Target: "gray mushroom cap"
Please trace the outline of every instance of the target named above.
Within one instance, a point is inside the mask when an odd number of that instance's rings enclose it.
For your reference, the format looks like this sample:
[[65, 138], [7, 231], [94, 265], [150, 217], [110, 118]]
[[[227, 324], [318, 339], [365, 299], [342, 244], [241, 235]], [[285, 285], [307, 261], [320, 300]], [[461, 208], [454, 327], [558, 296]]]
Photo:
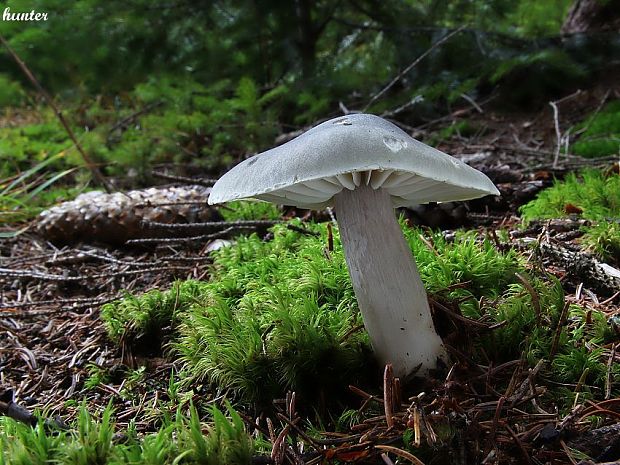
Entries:
[[391, 122], [371, 114], [354, 114], [329, 120], [316, 126], [293, 140], [247, 159], [223, 175], [214, 186], [209, 198], [209, 205], [251, 197], [285, 205], [316, 209], [330, 205], [334, 195], [344, 189], [352, 190], [363, 184], [369, 184], [375, 189], [382, 188], [388, 191], [395, 207], [437, 202], [473, 199], [491, 194], [499, 195], [498, 190], [486, 175], [456, 159], [414, 139]]

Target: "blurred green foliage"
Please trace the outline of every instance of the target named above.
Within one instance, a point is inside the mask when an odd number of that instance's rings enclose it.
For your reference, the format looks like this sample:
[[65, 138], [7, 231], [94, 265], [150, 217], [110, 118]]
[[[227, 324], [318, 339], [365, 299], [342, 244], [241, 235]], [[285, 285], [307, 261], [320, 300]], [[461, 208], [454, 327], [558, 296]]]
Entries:
[[580, 134], [576, 142], [573, 143], [571, 149], [574, 153], [589, 158], [614, 155], [620, 154], [620, 100], [614, 100], [606, 105], [598, 112], [592, 115], [576, 127], [575, 131]]
[[[493, 0], [458, 0], [390, 1], [362, 0], [355, 2], [303, 1], [298, 3], [269, 0], [256, 4], [237, 0], [182, 2], [140, 0], [124, 1], [79, 0], [68, 4], [60, 0], [8, 0], [11, 11], [45, 11], [50, 15], [47, 21], [29, 23], [3, 22], [3, 32], [15, 50], [51, 90], [69, 95], [119, 94], [155, 76], [165, 74], [188, 78], [207, 86], [224, 79], [238, 81], [245, 76], [264, 88], [284, 84], [294, 88], [297, 97], [312, 107], [326, 97], [330, 103], [348, 97], [354, 100], [376, 90], [450, 29], [462, 26], [468, 27], [458, 40], [437, 51], [432, 58], [409, 74], [417, 86], [431, 84], [439, 79], [452, 85], [485, 71], [479, 66], [489, 64], [488, 74], [502, 54], [527, 53], [541, 48], [539, 44], [528, 43], [529, 39], [557, 35], [571, 0], [553, 0], [549, 2]], [[7, 55], [0, 55], [0, 67], [8, 69], [15, 79], [23, 79]], [[306, 100], [313, 95], [312, 105]]]
[[[398, 117], [415, 123], [444, 114], [449, 106], [488, 96], [491, 89], [499, 89], [508, 104], [536, 106], [608, 66], [616, 50], [613, 41], [581, 37], [556, 38], [571, 0], [532, 1], [484, 0], [362, 0], [350, 2], [268, 0], [259, 4], [236, 0], [181, 2], [162, 0], [79, 0], [69, 3], [59, 0], [9, 0], [6, 5], [14, 12], [33, 10], [49, 13], [47, 22], [1, 22], [1, 33], [43, 84], [57, 99], [83, 147], [110, 175], [127, 174], [144, 183], [152, 166], [170, 162], [186, 165], [189, 172], [219, 171], [245, 156], [272, 146], [277, 135], [304, 127], [339, 111], [340, 103], [352, 110], [363, 109], [374, 95], [434, 43], [458, 27], [464, 27], [455, 37], [443, 44], [402, 77], [394, 87], [366, 110], [378, 114], [397, 110]], [[66, 157], [54, 165], [58, 170], [84, 163], [51, 113], [36, 105], [38, 97], [5, 49], [0, 50], [0, 109], [27, 103], [43, 113], [39, 121], [0, 127], [0, 159], [8, 160], [0, 168], [2, 178], [29, 168], [29, 164], [66, 150]]]
[[[98, 162], [103, 163], [108, 174], [126, 173], [132, 168], [143, 181], [154, 164], [169, 162], [183, 163], [195, 169], [218, 169], [243, 156], [269, 146], [280, 129], [277, 119], [286, 89], [283, 85], [262, 92], [250, 78], [242, 78], [237, 82], [224, 80], [207, 87], [188, 79], [182, 80], [169, 77], [160, 77], [138, 85], [121, 99], [102, 99], [86, 108], [81, 105], [74, 105], [69, 117], [81, 144]], [[43, 110], [38, 122], [12, 127], [0, 128], [0, 159], [4, 160], [0, 168], [0, 175], [5, 177], [26, 169], [34, 162], [40, 162], [58, 154], [64, 155], [52, 165], [58, 169], [64, 166], [81, 166], [83, 162], [65, 130], [50, 111]]]
[[19, 82], [12, 79], [4, 73], [0, 73], [0, 109], [6, 107], [13, 107], [21, 105], [24, 102], [26, 94]]

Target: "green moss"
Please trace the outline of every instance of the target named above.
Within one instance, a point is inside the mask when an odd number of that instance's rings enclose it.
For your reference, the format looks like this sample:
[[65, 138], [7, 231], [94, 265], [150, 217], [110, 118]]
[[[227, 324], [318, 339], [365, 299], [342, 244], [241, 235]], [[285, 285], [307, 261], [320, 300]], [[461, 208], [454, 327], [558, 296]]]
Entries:
[[223, 206], [221, 206], [219, 210], [225, 221], [250, 220], [278, 220], [281, 216], [281, 212], [279, 208], [271, 202], [267, 202], [251, 200], [242, 200], [230, 202]]
[[[281, 225], [273, 227], [273, 240], [266, 242], [255, 235], [239, 238], [233, 246], [214, 252], [211, 282], [205, 283], [177, 283], [172, 290], [160, 293], [155, 291], [106, 306], [102, 315], [115, 341], [132, 341], [147, 328], [168, 327], [171, 345], [184, 363], [185, 369], [181, 377], [186, 386], [205, 383], [229, 390], [243, 401], [265, 404], [290, 389], [307, 399], [343, 392], [348, 385], [374, 373], [367, 335], [364, 331], [337, 234], [333, 251], [327, 253], [327, 225], [303, 225], [312, 232], [305, 235]], [[437, 232], [424, 241], [420, 230], [405, 228], [405, 235], [415, 254], [422, 277], [431, 292], [444, 293], [447, 299], [484, 296], [495, 297], [513, 279], [514, 271], [520, 267], [516, 255], [499, 253], [489, 241], [479, 241], [475, 233], [460, 233], [457, 242], [449, 243]], [[458, 291], [445, 289], [458, 284]], [[435, 251], [428, 248], [429, 240], [434, 244]]]
[[282, 227], [273, 228], [274, 238], [272, 242], [263, 242], [256, 236], [240, 238], [235, 246], [220, 250], [214, 260], [214, 275], [201, 304], [193, 306], [179, 329], [179, 340], [175, 346], [186, 366], [189, 382], [209, 381], [219, 387], [230, 389], [242, 400], [269, 406], [272, 399], [291, 389], [307, 399], [343, 390], [349, 383], [359, 381], [368, 360], [369, 346], [365, 332], [350, 332], [362, 323], [348, 279], [348, 274], [341, 251], [335, 252], [330, 260], [324, 256], [325, 228], [321, 227], [322, 237], [306, 236]]
[[575, 143], [572, 144], [571, 151], [576, 154], [589, 158], [616, 155], [620, 153], [620, 99], [607, 104], [603, 109], [586, 120], [575, 128], [575, 132], [583, 131]]
[[581, 241], [587, 248], [590, 251], [606, 260], [614, 261], [620, 264], [620, 222], [603, 222], [589, 228], [587, 228], [587, 232]]
[[606, 259], [620, 260], [620, 225], [616, 219], [620, 217], [620, 175], [606, 175], [599, 170], [586, 170], [579, 174], [570, 173], [565, 180], [555, 182], [553, 186], [541, 192], [536, 199], [521, 207], [521, 214], [525, 220], [567, 217], [566, 206], [570, 204], [582, 210], [581, 217], [600, 223], [585, 228], [585, 234], [582, 240], [589, 250]]
[[177, 321], [177, 314], [187, 310], [193, 303], [197, 302], [202, 294], [205, 283], [189, 281], [175, 283], [169, 291], [152, 290], [138, 297], [127, 295], [123, 300], [103, 305], [101, 312], [101, 316], [105, 324], [108, 334], [112, 340], [119, 344], [127, 344], [136, 350], [150, 353], [160, 351], [163, 343]]
[[[327, 229], [325, 224], [303, 224], [310, 233], [304, 234], [282, 225], [272, 227], [273, 239], [266, 242], [256, 235], [241, 237], [231, 246], [214, 252], [210, 282], [178, 282], [170, 291], [149, 293], [107, 305], [102, 315], [114, 340], [138, 344], [147, 330], [165, 336], [163, 340], [183, 366], [178, 378], [182, 389], [206, 384], [213, 389], [226, 391], [239, 401], [263, 408], [292, 389], [309, 405], [320, 405], [321, 399], [337, 400], [349, 384], [363, 385], [368, 376], [376, 375], [367, 335], [363, 328], [337, 233], [334, 238], [334, 250], [327, 252]], [[420, 229], [403, 228], [406, 238], [414, 254], [425, 285], [434, 298], [459, 306], [464, 316], [502, 325], [493, 331], [483, 332], [475, 340], [472, 357], [483, 360], [491, 353], [494, 361], [499, 363], [524, 356], [531, 365], [548, 358], [565, 299], [561, 284], [557, 280], [526, 275], [522, 261], [514, 252], [502, 253], [489, 241], [481, 240], [475, 232], [460, 232], [454, 242], [449, 242], [439, 233], [425, 234]], [[572, 306], [557, 346], [556, 360], [548, 370], [549, 375], [575, 384], [585, 368], [589, 367], [588, 382], [600, 387], [605, 363], [595, 351], [602, 344], [615, 340], [603, 314]], [[592, 346], [585, 365], [577, 349]], [[515, 278], [516, 270], [529, 282], [527, 286]]]
[[194, 408], [190, 408], [189, 418], [185, 418], [179, 411], [174, 419], [165, 420], [159, 430], [139, 437], [130, 427], [122, 444], [114, 438], [116, 430], [113, 420], [113, 411], [109, 405], [99, 418], [94, 418], [82, 404], [75, 426], [69, 431], [60, 431], [50, 434], [42, 422], [33, 428], [16, 422], [6, 417], [0, 420], [0, 464], [25, 465], [43, 465], [52, 463], [67, 465], [113, 464], [117, 465], [143, 463], [158, 465], [177, 463], [217, 465], [250, 465], [255, 450], [254, 442], [246, 432], [241, 417], [229, 404], [226, 409], [228, 417], [216, 407], [211, 408], [211, 421], [207, 428], [207, 435], [203, 434], [203, 427]]
[[[531, 289], [526, 288], [523, 283], [516, 283], [509, 286], [508, 290], [495, 301], [483, 301], [480, 310], [480, 314], [491, 318], [495, 323], [506, 322], [503, 326], [492, 332], [481, 337], [482, 348], [495, 354], [496, 362], [501, 362], [520, 358], [524, 352], [528, 360], [533, 365], [540, 359], [548, 356], [551, 345], [553, 329], [556, 325], [564, 303], [564, 295], [561, 285], [558, 281], [550, 282], [539, 278], [527, 277]], [[535, 291], [533, 296], [531, 290]]]
[[607, 176], [599, 170], [586, 170], [578, 174], [571, 173], [562, 181], [556, 181], [552, 187], [542, 191], [536, 199], [521, 207], [521, 214], [525, 220], [566, 217], [566, 205], [571, 204], [583, 210], [582, 217], [597, 220], [607, 218], [620, 217], [620, 176], [616, 175]]

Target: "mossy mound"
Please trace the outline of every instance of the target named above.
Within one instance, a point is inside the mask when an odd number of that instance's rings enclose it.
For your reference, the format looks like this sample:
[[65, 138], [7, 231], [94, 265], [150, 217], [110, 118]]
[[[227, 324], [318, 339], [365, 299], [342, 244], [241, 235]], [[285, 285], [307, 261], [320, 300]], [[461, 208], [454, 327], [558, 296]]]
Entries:
[[[361, 383], [377, 373], [366, 333], [360, 316], [337, 234], [334, 241], [334, 250], [327, 250], [328, 232], [325, 224], [304, 224], [294, 221], [291, 228], [285, 224], [272, 227], [273, 240], [266, 241], [255, 235], [239, 238], [235, 244], [214, 252], [211, 280], [207, 282], [178, 282], [167, 292], [153, 291], [139, 297], [131, 297], [105, 306], [101, 314], [114, 341], [137, 345], [134, 352], [146, 341], [166, 342], [174, 354], [183, 360], [185, 369], [181, 377], [187, 386], [205, 382], [234, 393], [237, 399], [263, 405], [292, 389], [305, 399], [312, 400], [344, 392], [349, 384]], [[449, 242], [438, 233], [422, 239], [420, 230], [405, 228], [405, 234], [417, 260], [422, 277], [430, 291], [450, 300], [461, 299], [496, 298], [514, 279], [514, 270], [521, 268], [514, 253], [499, 253], [490, 242], [478, 239], [475, 233], [460, 233], [457, 241]]]
[[[136, 344], [143, 334], [162, 334], [161, 328], [166, 328], [163, 341], [171, 356], [180, 358], [184, 365], [179, 378], [182, 387], [196, 389], [202, 385], [231, 394], [237, 401], [262, 408], [289, 391], [295, 391], [305, 404], [321, 409], [323, 399], [340, 400], [348, 385], [377, 384], [380, 368], [375, 366], [336, 231], [333, 250], [328, 250], [328, 227], [324, 224], [306, 224], [297, 221], [272, 227], [269, 241], [254, 235], [238, 238], [235, 244], [214, 252], [210, 282], [189, 281], [176, 283], [170, 291], [155, 291], [106, 305], [102, 314], [113, 340]], [[562, 286], [557, 281], [527, 273], [523, 259], [513, 252], [500, 252], [492, 242], [480, 238], [476, 232], [458, 232], [455, 241], [449, 241], [440, 233], [429, 233], [403, 226], [404, 233], [416, 259], [423, 280], [431, 296], [468, 317], [490, 325], [501, 323], [494, 331], [483, 331], [474, 338], [462, 325], [453, 324], [447, 330], [453, 334], [449, 342], [470, 353], [474, 360], [487, 360], [492, 353], [493, 364], [524, 357], [532, 364], [549, 357], [565, 301]], [[556, 356], [549, 372], [552, 376], [576, 382], [590, 363], [588, 380], [600, 387], [606, 362], [599, 352], [589, 352], [585, 365], [580, 362], [584, 346], [596, 348], [614, 338], [603, 314], [592, 314], [575, 305], [570, 307], [569, 322], [554, 348]]]

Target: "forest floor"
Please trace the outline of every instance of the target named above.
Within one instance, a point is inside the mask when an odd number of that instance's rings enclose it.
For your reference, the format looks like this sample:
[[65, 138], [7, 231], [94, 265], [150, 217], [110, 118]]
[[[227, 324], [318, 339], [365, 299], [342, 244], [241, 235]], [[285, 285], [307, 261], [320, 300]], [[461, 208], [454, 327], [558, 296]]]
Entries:
[[[119, 429], [134, 421], [139, 432], [153, 429], [147, 413], [166, 393], [171, 371], [179, 371], [175, 361], [157, 354], [125, 353], [109, 340], [98, 312], [101, 305], [129, 294], [138, 294], [151, 289], [167, 289], [176, 280], [209, 278], [209, 243], [195, 244], [181, 242], [136, 246], [117, 246], [83, 242], [56, 246], [30, 229], [16, 237], [0, 241], [0, 282], [2, 289], [0, 308], [0, 390], [0, 413], [11, 415], [17, 405], [69, 424], [73, 421], [84, 398], [92, 411], [99, 411], [113, 399]], [[517, 210], [556, 178], [585, 167], [613, 168], [614, 159], [588, 159], [556, 151], [566, 129], [598, 109], [610, 98], [620, 98], [620, 88], [601, 87], [575, 93], [557, 101], [557, 116], [551, 106], [530, 114], [501, 114], [474, 104], [419, 128], [409, 128], [416, 138], [447, 128], [455, 128], [448, 137], [438, 140], [438, 148], [459, 158], [487, 174], [502, 192], [501, 198], [467, 202], [464, 211], [455, 204], [446, 207], [426, 206], [407, 212], [412, 222], [443, 229], [445, 234], [458, 227], [474, 228], [492, 237], [498, 229], [507, 230], [513, 248], [521, 249], [527, 241], [546, 241], [548, 247], [531, 259], [540, 261], [536, 266], [560, 279], [570, 300], [612, 316], [620, 314], [620, 294], [613, 281], [596, 269], [593, 258], [584, 253], [577, 240], [580, 235], [580, 218], [535, 222], [523, 229]], [[381, 453], [392, 452], [406, 460], [414, 461], [393, 440], [402, 436], [405, 427], [432, 432], [424, 413], [429, 405], [444, 403], [438, 410], [457, 419], [461, 427], [448, 447], [455, 463], [465, 463], [465, 450], [479, 449], [482, 463], [497, 463], [499, 451], [515, 463], [578, 463], [571, 450], [578, 449], [601, 462], [618, 459], [620, 424], [620, 398], [604, 397], [577, 403], [568, 414], [562, 415], [552, 406], [536, 401], [548, 387], [537, 376], [537, 368], [528, 368], [521, 359], [495, 366], [478, 366], [462, 354], [461, 369], [450, 371], [449, 377], [430, 386], [432, 394], [410, 402], [382, 399], [380, 386], [371, 395], [354, 388], [361, 402], [394, 403], [392, 417], [378, 416], [353, 427], [347, 434], [324, 435], [322, 442], [307, 438], [326, 450], [324, 458], [372, 463], [390, 463], [381, 458]], [[120, 375], [105, 382], [89, 384], [98, 367]], [[603, 423], [593, 430], [586, 418], [595, 413], [604, 417]], [[509, 391], [498, 392], [494, 387], [509, 380]], [[142, 368], [131, 378], [125, 377], [127, 367]], [[460, 121], [467, 121], [467, 134], [458, 130]], [[522, 405], [534, 406], [538, 413], [526, 413]], [[620, 362], [614, 346], [610, 363]], [[306, 434], [292, 421], [288, 428]]]

